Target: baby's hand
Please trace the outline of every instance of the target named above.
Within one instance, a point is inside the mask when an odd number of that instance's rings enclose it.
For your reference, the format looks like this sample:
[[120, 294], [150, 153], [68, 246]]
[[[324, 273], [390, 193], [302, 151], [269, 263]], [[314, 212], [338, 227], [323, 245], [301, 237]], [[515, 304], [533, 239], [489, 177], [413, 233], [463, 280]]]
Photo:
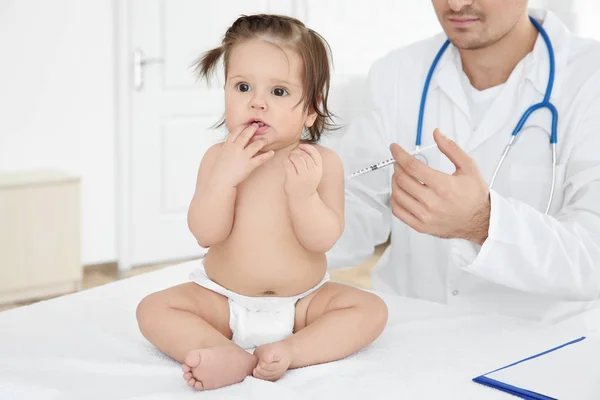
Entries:
[[258, 128], [258, 124], [254, 123], [245, 128], [242, 127], [237, 130], [230, 133], [223, 145], [220, 153], [212, 171], [212, 177], [218, 182], [227, 186], [236, 187], [248, 177], [251, 172], [271, 158], [274, 154], [273, 150], [256, 155], [268, 143], [266, 139], [261, 138], [248, 145], [249, 142]]
[[314, 147], [308, 144], [301, 144], [297, 149], [293, 150], [284, 162], [284, 166], [286, 173], [286, 178], [284, 188], [286, 195], [291, 199], [300, 199], [307, 198], [316, 192], [322, 176], [322, 159], [318, 150]]

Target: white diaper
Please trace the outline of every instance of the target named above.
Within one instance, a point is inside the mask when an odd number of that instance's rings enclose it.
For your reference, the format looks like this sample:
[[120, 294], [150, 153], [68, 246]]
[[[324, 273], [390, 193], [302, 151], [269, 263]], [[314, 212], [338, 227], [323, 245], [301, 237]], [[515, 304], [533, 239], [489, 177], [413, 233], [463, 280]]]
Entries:
[[317, 290], [329, 280], [330, 276], [327, 272], [321, 282], [314, 287], [303, 293], [292, 297], [250, 297], [241, 295], [231, 291], [214, 282], [208, 277], [203, 265], [190, 274], [190, 279], [199, 285], [227, 297], [229, 301], [229, 309], [230, 313], [229, 326], [233, 334], [232, 340], [240, 347], [246, 349], [251, 349], [261, 345], [278, 341], [290, 336], [293, 332], [295, 317], [295, 306], [297, 301], [307, 296]]

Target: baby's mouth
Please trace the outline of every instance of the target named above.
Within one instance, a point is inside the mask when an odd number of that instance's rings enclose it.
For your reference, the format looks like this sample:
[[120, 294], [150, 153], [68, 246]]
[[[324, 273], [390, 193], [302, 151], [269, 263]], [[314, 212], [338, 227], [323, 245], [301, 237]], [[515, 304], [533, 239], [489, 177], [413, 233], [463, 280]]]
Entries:
[[265, 133], [270, 127], [269, 125], [260, 120], [250, 120], [248, 124], [248, 126], [252, 125], [253, 124], [257, 124], [258, 126], [258, 128], [256, 130], [255, 135], [260, 135]]
[[267, 125], [263, 122], [259, 120], [252, 120], [249, 122], [249, 126], [250, 125], [254, 123], [258, 124], [260, 128], [261, 127], [265, 126]]

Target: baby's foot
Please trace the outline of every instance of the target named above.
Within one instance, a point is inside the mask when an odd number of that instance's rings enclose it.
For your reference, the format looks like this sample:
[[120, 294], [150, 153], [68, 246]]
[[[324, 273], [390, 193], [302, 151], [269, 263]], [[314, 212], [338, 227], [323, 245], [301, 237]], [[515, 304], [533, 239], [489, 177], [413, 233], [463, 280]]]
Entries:
[[258, 357], [258, 362], [253, 372], [253, 376], [259, 379], [274, 381], [278, 380], [288, 369], [290, 365], [292, 356], [290, 347], [285, 342], [281, 341], [260, 346], [255, 349], [254, 355]]
[[234, 345], [226, 345], [203, 349], [197, 349], [189, 351], [182, 367], [184, 373], [183, 376], [189, 386], [197, 390], [203, 390], [214, 389], [234, 384], [243, 381], [247, 375], [251, 375], [253, 370], [256, 365], [256, 357]]

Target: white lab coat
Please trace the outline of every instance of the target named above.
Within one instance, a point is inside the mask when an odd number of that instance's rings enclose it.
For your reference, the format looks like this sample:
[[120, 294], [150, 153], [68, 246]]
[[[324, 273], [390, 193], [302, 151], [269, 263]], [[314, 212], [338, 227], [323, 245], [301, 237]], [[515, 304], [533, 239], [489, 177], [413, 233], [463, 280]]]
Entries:
[[[542, 22], [553, 44], [556, 58], [556, 75], [551, 100], [559, 111], [556, 189], [550, 215], [544, 215], [551, 179], [550, 115], [547, 110], [538, 111], [530, 117], [504, 163], [491, 192], [491, 213], [488, 239], [482, 247], [460, 239], [442, 239], [416, 232], [392, 215], [389, 202], [393, 169], [389, 167], [346, 182], [346, 229], [338, 243], [327, 255], [331, 268], [355, 265], [373, 253], [374, 246], [384, 242], [391, 232], [391, 244], [373, 270], [372, 277], [375, 290], [467, 307], [474, 311], [490, 312], [537, 320], [556, 321], [599, 304], [600, 290], [600, 43], [574, 36], [553, 13], [542, 10], [530, 10], [531, 15]], [[431, 82], [424, 119], [422, 147], [434, 143], [432, 133], [437, 126], [475, 160], [488, 184], [515, 125], [525, 110], [544, 96], [549, 73], [548, 51], [540, 35], [532, 52], [519, 63], [475, 131], [471, 128], [469, 108], [460, 79], [463, 72], [458, 50], [450, 45], [440, 62]], [[347, 174], [390, 157], [389, 146], [394, 141], [410, 151], [414, 149], [419, 103], [427, 71], [446, 37], [441, 35], [392, 52], [374, 64], [369, 74], [369, 91], [363, 115], [356, 117], [337, 147]], [[436, 149], [425, 152], [429, 165], [438, 170], [451, 174], [455, 166]]]

